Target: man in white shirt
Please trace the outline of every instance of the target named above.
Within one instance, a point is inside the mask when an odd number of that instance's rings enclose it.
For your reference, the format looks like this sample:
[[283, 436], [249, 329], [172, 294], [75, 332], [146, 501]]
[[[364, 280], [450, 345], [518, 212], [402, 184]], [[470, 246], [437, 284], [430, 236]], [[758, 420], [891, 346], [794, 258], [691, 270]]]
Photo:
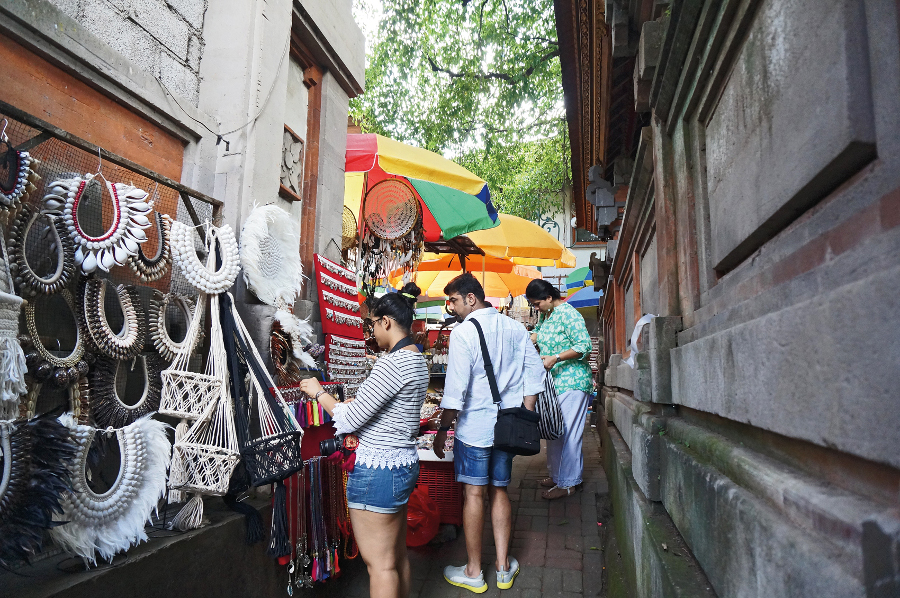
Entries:
[[537, 394], [543, 390], [544, 366], [524, 326], [484, 303], [485, 297], [481, 284], [469, 272], [453, 279], [444, 289], [449, 304], [462, 321], [451, 333], [440, 429], [434, 441], [434, 452], [441, 459], [447, 431], [455, 417], [454, 465], [457, 481], [464, 484], [465, 498], [463, 521], [468, 557], [467, 565], [444, 568], [444, 577], [451, 584], [480, 594], [488, 589], [481, 567], [485, 496], [490, 498], [492, 524], [496, 550], [497, 584], [499, 589], [510, 589], [519, 570], [518, 562], [508, 555], [512, 524], [510, 504], [507, 489], [510, 481], [513, 454], [493, 448], [493, 436], [498, 408], [494, 403], [484, 366], [478, 331], [471, 320], [476, 318], [482, 327], [501, 399], [500, 408], [524, 407], [534, 411]]

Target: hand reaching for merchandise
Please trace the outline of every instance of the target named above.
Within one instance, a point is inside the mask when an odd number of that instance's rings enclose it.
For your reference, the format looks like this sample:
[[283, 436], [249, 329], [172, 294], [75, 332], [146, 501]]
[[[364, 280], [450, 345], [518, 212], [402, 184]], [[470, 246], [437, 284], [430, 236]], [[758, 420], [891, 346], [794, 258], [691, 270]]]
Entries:
[[324, 390], [320, 382], [315, 378], [309, 378], [299, 381], [299, 388], [306, 394], [310, 397], [315, 397], [317, 393]]

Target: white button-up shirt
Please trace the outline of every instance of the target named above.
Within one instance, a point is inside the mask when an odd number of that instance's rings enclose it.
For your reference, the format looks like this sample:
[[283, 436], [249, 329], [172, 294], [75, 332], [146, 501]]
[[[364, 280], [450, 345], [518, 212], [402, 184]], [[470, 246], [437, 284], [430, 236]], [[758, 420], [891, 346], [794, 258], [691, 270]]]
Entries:
[[493, 445], [493, 435], [497, 413], [484, 367], [484, 362], [477, 329], [469, 320], [477, 318], [485, 337], [501, 399], [501, 408], [522, 406], [524, 396], [535, 395], [543, 391], [544, 366], [530, 339], [529, 333], [521, 323], [501, 314], [493, 306], [474, 311], [452, 330], [449, 341], [449, 354], [442, 408], [459, 410], [455, 433], [456, 439], [470, 446], [489, 447]]

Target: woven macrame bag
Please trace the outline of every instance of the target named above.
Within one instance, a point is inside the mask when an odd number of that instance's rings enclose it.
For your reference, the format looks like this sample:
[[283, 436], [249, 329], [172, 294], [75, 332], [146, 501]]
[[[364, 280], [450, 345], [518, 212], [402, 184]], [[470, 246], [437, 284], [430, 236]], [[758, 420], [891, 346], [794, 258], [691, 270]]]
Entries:
[[2, 265], [3, 275], [0, 279], [0, 420], [15, 419], [18, 414], [19, 397], [27, 391], [24, 375], [27, 369], [23, 351], [17, 339], [19, 327], [19, 320], [23, 299], [15, 295], [13, 280], [10, 273], [8, 257], [5, 244], [0, 234], [0, 249], [2, 249]]

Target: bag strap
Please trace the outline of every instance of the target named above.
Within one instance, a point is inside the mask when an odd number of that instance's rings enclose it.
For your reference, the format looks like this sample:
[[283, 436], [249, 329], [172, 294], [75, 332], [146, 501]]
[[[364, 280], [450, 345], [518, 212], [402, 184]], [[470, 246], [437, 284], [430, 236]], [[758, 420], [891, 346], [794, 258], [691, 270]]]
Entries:
[[484, 368], [486, 373], [493, 398], [493, 402], [498, 405], [501, 403], [501, 400], [494, 373], [493, 367], [484, 336], [483, 331], [477, 319], [472, 318], [472, 322], [476, 327], [479, 337], [484, 364]]

